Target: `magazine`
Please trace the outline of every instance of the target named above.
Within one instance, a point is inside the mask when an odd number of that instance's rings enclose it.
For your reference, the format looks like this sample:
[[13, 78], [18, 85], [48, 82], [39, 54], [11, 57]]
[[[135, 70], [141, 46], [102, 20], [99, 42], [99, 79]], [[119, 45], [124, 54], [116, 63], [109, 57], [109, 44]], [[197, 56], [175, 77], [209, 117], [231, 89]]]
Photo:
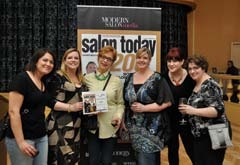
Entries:
[[82, 92], [83, 104], [83, 114], [90, 114], [98, 112], [106, 112], [108, 111], [107, 98], [106, 91], [91, 91], [87, 92]]

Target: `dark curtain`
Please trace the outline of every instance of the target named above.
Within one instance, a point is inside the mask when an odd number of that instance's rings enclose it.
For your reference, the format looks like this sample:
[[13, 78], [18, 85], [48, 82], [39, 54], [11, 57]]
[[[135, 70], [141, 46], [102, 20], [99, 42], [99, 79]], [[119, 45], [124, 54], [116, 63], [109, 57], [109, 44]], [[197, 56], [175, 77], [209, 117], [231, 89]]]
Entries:
[[169, 3], [165, 3], [158, 0], [79, 0], [36, 0], [32, 1], [28, 0], [0, 0], [0, 48], [1, 52], [0, 54], [1, 58], [0, 63], [0, 92], [7, 92], [9, 81], [18, 73], [23, 70], [29, 59], [35, 50], [42, 47], [49, 48], [54, 51], [57, 56], [59, 66], [61, 57], [66, 49], [73, 47], [77, 47], [77, 17], [76, 12], [77, 10], [76, 5], [93, 5], [126, 6], [149, 7], [162, 7], [162, 18], [161, 65], [162, 71], [165, 71], [165, 56], [169, 48], [173, 46], [180, 46], [187, 57], [187, 13], [191, 10], [187, 6]]

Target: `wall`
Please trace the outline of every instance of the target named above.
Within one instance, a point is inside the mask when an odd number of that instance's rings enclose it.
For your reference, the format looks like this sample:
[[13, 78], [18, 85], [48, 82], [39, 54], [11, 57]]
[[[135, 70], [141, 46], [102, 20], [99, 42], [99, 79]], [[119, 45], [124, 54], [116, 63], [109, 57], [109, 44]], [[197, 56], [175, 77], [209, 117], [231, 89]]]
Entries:
[[240, 23], [239, 19], [240, 15], [240, 0], [220, 0], [216, 1], [210, 0], [195, 0], [196, 5], [196, 9], [188, 14], [188, 51], [189, 55], [196, 54], [201, 54], [207, 57], [209, 64], [209, 70], [213, 67], [217, 67], [218, 71], [225, 71], [227, 66], [226, 61], [230, 59], [231, 55], [230, 47], [232, 41], [240, 41]]

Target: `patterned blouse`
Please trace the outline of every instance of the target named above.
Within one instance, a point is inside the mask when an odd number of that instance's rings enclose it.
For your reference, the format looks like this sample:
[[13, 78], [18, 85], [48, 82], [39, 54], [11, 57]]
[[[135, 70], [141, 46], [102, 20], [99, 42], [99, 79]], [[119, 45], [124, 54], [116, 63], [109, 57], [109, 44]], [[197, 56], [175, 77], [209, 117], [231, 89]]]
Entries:
[[225, 122], [221, 119], [226, 120], [226, 117], [224, 113], [225, 110], [224, 105], [223, 98], [223, 94], [221, 89], [218, 84], [214, 79], [210, 78], [209, 78], [202, 83], [201, 88], [198, 92], [193, 92], [191, 96], [189, 97], [188, 104], [196, 108], [213, 107], [217, 110], [218, 114], [218, 117], [214, 118], [203, 117], [197, 116], [191, 116], [189, 117], [189, 121], [191, 125], [192, 132], [195, 137], [199, 137], [204, 134], [207, 134], [207, 127], [209, 124], [223, 122]]
[[165, 79], [161, 77], [159, 73], [155, 72], [144, 84], [141, 84], [137, 92], [135, 92], [135, 87], [140, 85], [138, 84], [133, 84], [133, 78], [132, 74], [128, 75], [125, 82], [124, 89], [124, 96], [126, 108], [125, 115], [125, 123], [130, 133], [131, 142], [133, 147], [135, 151], [140, 152], [151, 153], [159, 151], [163, 149], [166, 141], [165, 136], [167, 132], [167, 128], [170, 120], [167, 120], [165, 115], [168, 114], [162, 111], [158, 112], [135, 113], [130, 109], [130, 105], [135, 101], [140, 102], [143, 104], [150, 104], [155, 102], [160, 105], [167, 102], [172, 102], [173, 98], [169, 87]]
[[[59, 111], [52, 109], [46, 120], [47, 122], [48, 143], [49, 147], [48, 158], [48, 164], [56, 164], [60, 165], [67, 164], [74, 164], [80, 161], [80, 152], [82, 148], [80, 148], [81, 138], [80, 132], [81, 124], [81, 112], [73, 112], [69, 113], [65, 111]], [[48, 90], [56, 100], [66, 103], [72, 104], [81, 101], [81, 96], [82, 92], [87, 91], [87, 87], [82, 84], [80, 88], [75, 87], [75, 84], [69, 81], [67, 77], [61, 74], [63, 73], [58, 73], [49, 78], [46, 82], [46, 86]]]

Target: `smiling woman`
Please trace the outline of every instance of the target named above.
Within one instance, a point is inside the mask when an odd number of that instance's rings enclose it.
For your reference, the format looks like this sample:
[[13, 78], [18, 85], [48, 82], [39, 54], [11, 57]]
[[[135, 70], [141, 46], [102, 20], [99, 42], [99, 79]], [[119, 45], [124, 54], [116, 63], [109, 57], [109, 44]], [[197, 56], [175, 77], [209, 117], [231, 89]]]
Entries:
[[[87, 86], [91, 92], [103, 91], [106, 92], [107, 98], [107, 112], [100, 113], [96, 113], [98, 122], [98, 126], [97, 130], [87, 130], [88, 145], [89, 157], [89, 165], [104, 164], [111, 164], [112, 160], [112, 156], [113, 148], [117, 142], [116, 133], [119, 128], [124, 110], [124, 102], [122, 96], [122, 83], [120, 79], [116, 76], [110, 73], [110, 70], [117, 57], [117, 53], [116, 49], [111, 46], [104, 46], [99, 50], [98, 55], [98, 67], [96, 72], [91, 73], [84, 76], [84, 82]], [[110, 123], [114, 123], [114, 127], [112, 124]]]
[[43, 79], [47, 78], [50, 74], [54, 72], [55, 64], [56, 63], [55, 56], [50, 50], [46, 49], [38, 49], [32, 57], [27, 67], [27, 71], [18, 74], [9, 85], [9, 112], [11, 127], [7, 131], [7, 137], [5, 138], [5, 142], [10, 158], [12, 165], [31, 165], [33, 161], [39, 161], [38, 163], [42, 162], [47, 163], [47, 147], [46, 147], [48, 143], [46, 133], [45, 117], [44, 112], [46, 104], [51, 107], [55, 106], [56, 102], [50, 99], [45, 91], [45, 87], [43, 84]]
[[136, 151], [136, 160], [139, 165], [160, 165], [160, 153], [163, 149], [168, 140], [170, 135], [168, 131], [169, 131], [168, 116], [166, 110], [173, 103], [173, 98], [169, 87], [165, 79], [161, 75], [155, 71], [151, 70], [150, 66], [152, 55], [149, 49], [144, 47], [139, 49], [136, 53], [136, 61], [137, 71], [134, 73], [128, 75], [124, 84], [124, 88], [125, 112], [124, 121], [122, 125], [121, 129], [125, 131], [129, 131], [130, 136], [133, 149]]
[[[207, 73], [208, 67], [208, 63], [205, 57], [196, 55], [189, 58], [188, 63], [189, 74], [196, 83], [192, 93], [187, 102], [189, 103], [179, 107], [180, 112], [189, 115], [189, 123], [191, 126], [191, 131], [194, 137], [193, 145], [195, 149], [194, 150], [194, 164], [217, 165], [222, 165], [225, 156], [226, 148], [216, 149], [212, 149], [212, 142], [209, 135], [208, 126], [215, 124], [224, 123], [228, 121], [225, 110], [223, 99], [223, 94], [222, 90], [216, 81]], [[230, 130], [230, 123], [229, 128]]]
[[46, 49], [38, 49], [31, 58], [27, 67], [27, 70], [22, 72], [15, 76], [13, 80], [9, 83], [9, 107], [8, 111], [10, 118], [11, 127], [7, 130], [7, 134], [5, 140], [6, 147], [9, 154], [12, 165], [31, 165], [35, 163], [39, 164], [47, 164], [48, 148], [48, 138], [46, 133], [45, 112], [45, 106], [61, 111], [66, 111], [76, 112], [82, 110], [82, 105], [80, 102], [74, 103], [63, 103], [56, 100], [49, 94], [47, 89], [46, 82], [48, 78], [52, 76], [55, 71], [55, 67], [56, 61], [55, 56], [50, 50]]
[[48, 130], [49, 147], [48, 156], [48, 164], [74, 164], [80, 161], [80, 138], [81, 116], [82, 112], [72, 112], [70, 104], [80, 102], [82, 105], [82, 92], [87, 90], [86, 86], [82, 85], [82, 81], [81, 60], [79, 51], [75, 48], [71, 48], [66, 50], [62, 58], [61, 69], [54, 75], [47, 80], [46, 88], [51, 94], [56, 99], [69, 104], [67, 111], [59, 111], [53, 107], [47, 118]]
[[190, 127], [189, 123], [187, 121], [189, 116], [180, 114], [178, 107], [179, 105], [180, 98], [184, 98], [188, 99], [191, 94], [194, 87], [195, 83], [192, 79], [188, 74], [184, 66], [185, 59], [185, 55], [179, 47], [173, 47], [169, 49], [169, 50], [166, 56], [167, 65], [168, 71], [164, 73], [164, 77], [165, 77], [170, 87], [172, 93], [174, 97], [174, 104], [170, 107], [171, 114], [170, 112], [171, 129], [172, 135], [169, 141], [168, 146], [168, 158], [169, 164], [179, 164], [179, 144], [180, 142], [178, 137], [180, 136], [183, 145], [186, 151], [188, 157], [189, 157], [192, 163], [194, 158], [193, 151], [193, 141], [194, 139]]

